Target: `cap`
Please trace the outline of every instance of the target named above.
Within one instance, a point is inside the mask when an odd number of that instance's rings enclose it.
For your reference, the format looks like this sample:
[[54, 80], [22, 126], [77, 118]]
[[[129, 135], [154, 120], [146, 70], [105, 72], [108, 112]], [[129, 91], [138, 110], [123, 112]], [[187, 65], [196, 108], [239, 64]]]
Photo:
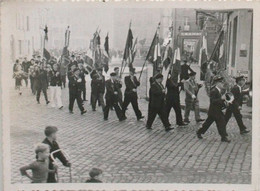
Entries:
[[135, 73], [136, 69], [134, 68], [130, 68], [130, 70], [129, 71], [133, 73]]
[[189, 76], [195, 76], [196, 74], [197, 73], [193, 71], [189, 73]]
[[102, 174], [102, 170], [97, 168], [92, 168], [90, 172], [89, 173], [90, 177], [93, 178], [101, 174]]
[[115, 71], [119, 69], [119, 67], [115, 67], [114, 70]]
[[214, 77], [213, 81], [215, 82], [213, 83], [222, 82], [223, 82], [224, 78], [220, 76], [216, 76], [217, 77]]
[[116, 74], [117, 73], [114, 72], [110, 73], [110, 76], [116, 76]]
[[158, 73], [155, 77], [155, 79], [158, 79], [163, 78], [163, 75], [160, 73]]
[[50, 136], [53, 132], [54, 133], [58, 131], [57, 127], [53, 126], [48, 126], [46, 127], [44, 132], [46, 136]]
[[243, 79], [245, 80], [245, 77], [243, 76], [239, 76], [235, 78], [236, 82], [236, 83]]

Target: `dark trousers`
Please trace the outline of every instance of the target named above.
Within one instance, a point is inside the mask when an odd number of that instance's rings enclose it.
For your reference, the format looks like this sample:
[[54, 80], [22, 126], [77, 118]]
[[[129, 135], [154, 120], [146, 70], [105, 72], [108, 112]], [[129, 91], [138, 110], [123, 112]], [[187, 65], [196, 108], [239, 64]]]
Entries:
[[218, 130], [219, 135], [223, 138], [227, 136], [226, 129], [226, 123], [224, 113], [223, 115], [213, 116], [208, 116], [208, 117], [204, 123], [203, 122], [202, 129], [201, 127], [198, 131], [198, 133], [203, 134], [207, 131], [214, 121], [215, 123], [216, 121], [216, 125]]
[[34, 83], [34, 78], [32, 77], [30, 77], [30, 86], [33, 94], [35, 94]]
[[139, 111], [138, 103], [138, 99], [137, 94], [131, 94], [129, 95], [125, 95], [123, 104], [122, 105], [122, 112], [124, 117], [125, 115], [125, 113], [126, 109], [130, 103], [131, 103], [134, 110], [135, 114], [138, 120], [142, 115], [142, 114], [140, 110]]
[[110, 108], [113, 107], [115, 110], [117, 116], [119, 120], [123, 118], [122, 111], [119, 105], [118, 106], [118, 101], [114, 101], [110, 99], [106, 99], [106, 106], [104, 108], [104, 118], [107, 119], [108, 117]]
[[102, 107], [103, 111], [104, 111], [105, 106], [104, 101], [104, 97], [103, 99], [104, 94], [102, 93], [95, 93], [91, 92], [91, 101], [92, 109], [95, 110], [96, 108], [97, 101], [99, 102]]
[[81, 98], [81, 91], [75, 92], [71, 90], [69, 92], [69, 110], [72, 111], [73, 111], [73, 108], [75, 100], [77, 101], [78, 109], [79, 107], [80, 111], [84, 111], [83, 102]]
[[41, 91], [43, 92], [46, 102], [48, 101], [47, 90], [47, 88], [45, 88], [40, 87], [37, 89], [36, 98], [36, 99], [39, 103], [40, 99]]
[[183, 121], [181, 111], [180, 102], [178, 101], [171, 100], [167, 100], [166, 103], [166, 115], [169, 120], [169, 118], [170, 112], [172, 108], [174, 109], [176, 117], [176, 124], [179, 125], [183, 123]]
[[123, 107], [123, 97], [121, 89], [118, 91], [118, 101], [121, 108]]
[[66, 75], [62, 75], [61, 78], [62, 85], [65, 89], [66, 83]]
[[152, 125], [154, 121], [157, 114], [158, 114], [165, 128], [168, 128], [170, 125], [169, 121], [166, 115], [165, 108], [163, 105], [161, 108], [152, 108], [149, 103], [148, 110], [148, 118], [147, 122], [146, 127], [151, 128]]
[[48, 173], [47, 183], [57, 183], [56, 176], [55, 178], [55, 173]]
[[242, 120], [242, 116], [239, 109], [237, 105], [232, 104], [228, 106], [226, 111], [225, 116], [226, 123], [228, 123], [229, 119], [231, 118], [232, 114], [233, 113], [239, 127], [240, 131], [244, 131], [246, 129], [245, 125], [244, 125]]

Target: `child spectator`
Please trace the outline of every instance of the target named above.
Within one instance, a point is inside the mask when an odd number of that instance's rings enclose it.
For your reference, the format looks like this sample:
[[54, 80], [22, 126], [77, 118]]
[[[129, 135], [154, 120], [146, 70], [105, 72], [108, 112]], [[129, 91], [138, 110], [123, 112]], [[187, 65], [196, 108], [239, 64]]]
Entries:
[[[50, 146], [50, 153], [54, 152], [55, 151], [61, 149], [56, 141], [56, 134], [58, 130], [57, 127], [53, 126], [47, 126], [45, 129], [45, 133], [44, 131], [46, 138], [42, 142]], [[66, 158], [61, 151], [59, 152], [58, 152], [53, 155], [55, 157], [53, 158], [58, 158], [62, 163], [64, 166], [68, 167], [72, 166]], [[55, 177], [55, 174], [51, 173], [49, 173], [47, 181], [47, 183], [56, 183], [57, 181]], [[54, 162], [50, 156], [49, 158], [49, 169], [53, 170], [54, 166], [53, 167], [53, 162]]]
[[[33, 181], [31, 182], [34, 183], [47, 183], [48, 173], [52, 173], [53, 174], [56, 172], [57, 168], [57, 166], [53, 166], [55, 167], [51, 170], [49, 168], [49, 160], [50, 150], [48, 145], [41, 143], [40, 143], [36, 146], [35, 150], [36, 156], [36, 161], [28, 165], [24, 166], [20, 168], [21, 175], [26, 176]], [[31, 170], [32, 172], [32, 176], [27, 173], [27, 170]]]
[[90, 178], [86, 180], [86, 183], [102, 183], [102, 181], [98, 179], [98, 176], [102, 174], [102, 170], [97, 168], [92, 168], [92, 169], [89, 173]]

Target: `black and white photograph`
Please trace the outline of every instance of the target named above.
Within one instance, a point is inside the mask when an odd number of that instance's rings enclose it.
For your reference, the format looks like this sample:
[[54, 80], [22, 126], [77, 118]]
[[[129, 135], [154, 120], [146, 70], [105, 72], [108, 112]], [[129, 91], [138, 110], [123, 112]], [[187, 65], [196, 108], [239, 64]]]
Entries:
[[[21, 186], [26, 185], [41, 189], [52, 184], [56, 189], [58, 184], [85, 185], [95, 185], [125, 183], [134, 184], [138, 183], [151, 184], [199, 184], [234, 185], [249, 186], [245, 191], [258, 190], [253, 184], [253, 171], [259, 169], [259, 139], [257, 125], [253, 128], [253, 109], [258, 109], [254, 97], [257, 87], [253, 82], [254, 67], [258, 64], [253, 53], [254, 44], [259, 35], [254, 33], [256, 8], [200, 6], [192, 7], [169, 4], [165, 6], [124, 6], [120, 7], [120, 3], [107, 6], [105, 1], [98, 7], [95, 3], [18, 1], [3, 1], [1, 5], [1, 57], [2, 115], [4, 120], [3, 131], [3, 153], [4, 181], [15, 191]], [[253, 166], [253, 146], [256, 150], [256, 166]]]

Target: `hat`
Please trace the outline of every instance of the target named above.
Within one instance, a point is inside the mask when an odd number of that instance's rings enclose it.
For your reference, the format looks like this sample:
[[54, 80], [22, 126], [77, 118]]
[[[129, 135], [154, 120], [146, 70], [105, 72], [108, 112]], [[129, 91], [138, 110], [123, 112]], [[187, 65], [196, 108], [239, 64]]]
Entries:
[[119, 67], [115, 67], [114, 70], [115, 71], [119, 69]]
[[92, 168], [90, 172], [89, 171], [89, 175], [92, 179], [93, 178], [101, 174], [102, 174], [102, 170], [97, 168]]
[[222, 82], [223, 82], [224, 78], [220, 76], [216, 76], [217, 77], [214, 77], [213, 81], [215, 82], [213, 83]]
[[116, 74], [117, 73], [114, 72], [110, 73], [110, 76], [116, 76]]
[[130, 70], [129, 71], [133, 73], [135, 73], [136, 69], [134, 68], [130, 68]]
[[158, 79], [163, 78], [163, 75], [160, 73], [158, 73], [155, 77], [155, 79]]
[[46, 136], [50, 136], [53, 132], [54, 133], [58, 131], [57, 127], [53, 126], [48, 126], [46, 127], [44, 132]]
[[239, 76], [235, 78], [237, 84], [240, 80], [244, 79], [245, 81], [245, 77], [242, 75], [243, 76]]
[[189, 76], [195, 76], [196, 74], [197, 73], [193, 71], [189, 73]]

